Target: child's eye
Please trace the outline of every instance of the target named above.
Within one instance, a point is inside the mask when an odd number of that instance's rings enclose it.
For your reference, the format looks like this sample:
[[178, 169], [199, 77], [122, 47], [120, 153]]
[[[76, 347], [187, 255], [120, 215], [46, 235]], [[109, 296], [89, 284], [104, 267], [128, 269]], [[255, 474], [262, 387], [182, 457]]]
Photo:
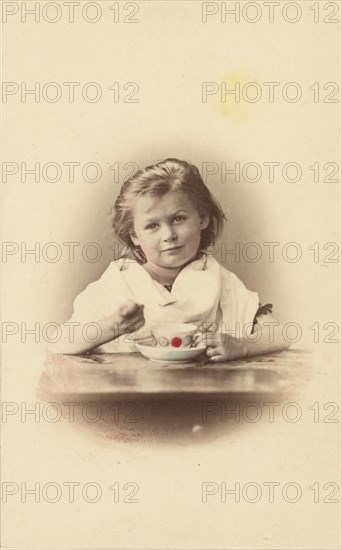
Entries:
[[156, 228], [157, 226], [157, 224], [155, 223], [151, 223], [149, 224], [144, 228], [147, 230], [152, 230]]
[[183, 221], [187, 218], [186, 217], [181, 215], [179, 215], [175, 217], [174, 220], [174, 221], [178, 222]]

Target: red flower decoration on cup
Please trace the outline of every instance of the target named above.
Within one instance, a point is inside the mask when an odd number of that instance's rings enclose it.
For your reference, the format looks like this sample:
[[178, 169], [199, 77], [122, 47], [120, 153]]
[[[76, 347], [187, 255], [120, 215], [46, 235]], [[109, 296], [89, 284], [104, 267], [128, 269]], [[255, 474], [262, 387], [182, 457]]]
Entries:
[[174, 337], [171, 341], [171, 345], [175, 347], [180, 347], [182, 343], [182, 339], [178, 337]]

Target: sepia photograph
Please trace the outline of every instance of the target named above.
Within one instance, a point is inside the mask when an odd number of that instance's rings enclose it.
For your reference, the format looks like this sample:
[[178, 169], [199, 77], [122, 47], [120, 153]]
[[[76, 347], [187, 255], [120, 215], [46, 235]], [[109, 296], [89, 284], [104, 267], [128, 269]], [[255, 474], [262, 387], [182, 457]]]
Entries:
[[1, 329], [1, 548], [97, 550], [236, 550], [338, 550], [341, 546], [341, 71], [341, 1], [155, 0], [120, 1], [2, 0], [2, 118]]

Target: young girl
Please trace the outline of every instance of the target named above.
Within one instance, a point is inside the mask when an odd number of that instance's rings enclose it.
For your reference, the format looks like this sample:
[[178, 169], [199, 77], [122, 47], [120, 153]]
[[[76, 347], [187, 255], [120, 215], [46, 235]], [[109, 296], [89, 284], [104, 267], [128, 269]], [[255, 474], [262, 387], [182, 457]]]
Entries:
[[136, 352], [134, 341], [141, 341], [149, 335], [151, 325], [170, 321], [193, 323], [197, 325], [207, 346], [207, 355], [211, 362], [230, 360], [284, 349], [289, 347], [282, 337], [281, 328], [272, 316], [270, 304], [261, 308], [257, 293], [247, 290], [237, 276], [220, 265], [214, 257], [206, 253], [209, 246], [214, 244], [221, 231], [225, 217], [221, 208], [204, 183], [197, 168], [187, 162], [170, 158], [137, 172], [124, 183], [113, 208], [113, 229], [125, 248], [121, 258], [111, 263], [100, 279], [90, 284], [75, 300], [72, 318], [61, 327], [62, 335], [58, 342], [49, 348], [53, 352], [69, 354], [84, 353], [95, 348], [97, 352]]

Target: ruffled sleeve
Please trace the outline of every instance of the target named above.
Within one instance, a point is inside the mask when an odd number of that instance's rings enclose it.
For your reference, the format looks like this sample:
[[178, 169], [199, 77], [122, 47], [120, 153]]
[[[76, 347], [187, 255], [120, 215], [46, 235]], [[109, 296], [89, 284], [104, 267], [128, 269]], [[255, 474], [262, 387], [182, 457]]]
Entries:
[[259, 307], [255, 315], [253, 322], [253, 330], [254, 332], [255, 325], [259, 323], [258, 322], [257, 318], [263, 315], [265, 315], [272, 314], [273, 304], [267, 303], [269, 304], [262, 305], [259, 302]]
[[70, 322], [77, 322], [83, 325], [90, 322], [95, 322], [113, 314], [116, 309], [127, 299], [131, 297], [129, 290], [123, 281], [120, 270], [122, 264], [120, 262], [112, 262], [99, 279], [89, 284], [75, 299], [73, 305], [73, 313]]
[[234, 274], [221, 266], [222, 274], [222, 284], [220, 301], [221, 321], [222, 325], [221, 332], [237, 337], [242, 337], [250, 335], [253, 331], [254, 321], [259, 305], [259, 297], [257, 292], [248, 290], [239, 278]]

